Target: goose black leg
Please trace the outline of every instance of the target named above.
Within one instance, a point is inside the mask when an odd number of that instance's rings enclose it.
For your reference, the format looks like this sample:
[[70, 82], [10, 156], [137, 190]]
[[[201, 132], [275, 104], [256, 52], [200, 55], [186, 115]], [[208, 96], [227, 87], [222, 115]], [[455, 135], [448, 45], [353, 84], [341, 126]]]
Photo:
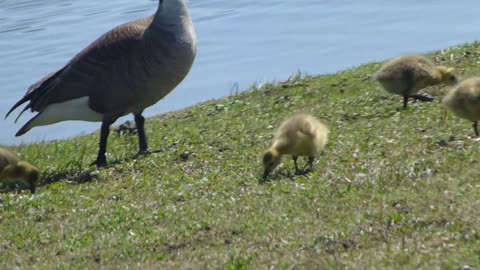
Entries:
[[134, 118], [138, 132], [139, 142], [139, 150], [138, 155], [148, 154], [149, 153], [148, 148], [147, 141], [144, 128], [145, 119], [140, 113], [138, 114], [134, 114]]
[[91, 165], [95, 165], [98, 167], [96, 168], [106, 167], [107, 165], [106, 157], [105, 153], [106, 153], [107, 142], [110, 130], [110, 125], [116, 120], [112, 119], [107, 119], [109, 120], [104, 120], [102, 121], [100, 137], [99, 145], [99, 149], [98, 153], [97, 158]]
[[404, 97], [403, 104], [403, 109], [406, 109], [407, 107], [409, 95], [412, 91], [413, 86], [414, 88], [415, 82], [415, 77], [413, 71], [407, 69], [402, 72], [402, 76], [406, 84], [402, 92], [404, 94], [403, 99]]

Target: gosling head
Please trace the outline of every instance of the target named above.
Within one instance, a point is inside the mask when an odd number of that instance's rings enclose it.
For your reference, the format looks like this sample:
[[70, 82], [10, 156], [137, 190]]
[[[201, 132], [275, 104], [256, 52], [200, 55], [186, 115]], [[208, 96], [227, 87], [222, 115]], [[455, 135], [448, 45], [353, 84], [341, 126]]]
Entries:
[[448, 85], [452, 85], [457, 83], [458, 81], [458, 79], [456, 75], [455, 74], [455, 69], [453, 68], [442, 66], [438, 66], [437, 68], [440, 74], [440, 78], [441, 82], [446, 84]]
[[38, 169], [29, 163], [24, 161], [21, 161], [16, 164], [5, 167], [2, 176], [7, 179], [17, 180], [22, 182], [28, 185], [32, 194], [34, 194], [39, 181], [39, 177], [40, 175]]
[[263, 160], [264, 170], [263, 177], [264, 179], [280, 164], [281, 160], [281, 155], [276, 149], [272, 148], [268, 150], [263, 154]]

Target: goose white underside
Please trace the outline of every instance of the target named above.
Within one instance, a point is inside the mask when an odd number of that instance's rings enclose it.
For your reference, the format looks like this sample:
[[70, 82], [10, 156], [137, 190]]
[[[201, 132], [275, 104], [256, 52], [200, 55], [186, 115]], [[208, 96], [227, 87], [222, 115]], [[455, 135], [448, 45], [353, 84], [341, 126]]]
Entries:
[[82, 121], [97, 122], [102, 121], [103, 114], [96, 112], [89, 108], [88, 104], [89, 102], [89, 97], [83, 97], [81, 98], [75, 99], [61, 103], [58, 103], [50, 105], [42, 112], [35, 117], [29, 124], [28, 129], [38, 126], [42, 126], [57, 123], [62, 121], [77, 120]]

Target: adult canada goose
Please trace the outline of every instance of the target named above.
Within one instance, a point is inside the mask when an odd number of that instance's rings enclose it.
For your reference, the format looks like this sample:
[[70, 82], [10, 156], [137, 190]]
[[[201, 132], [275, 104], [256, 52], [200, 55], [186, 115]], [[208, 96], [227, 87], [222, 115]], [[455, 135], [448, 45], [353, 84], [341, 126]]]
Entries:
[[469, 120], [473, 122], [473, 128], [476, 135], [478, 138], [480, 135], [478, 129], [478, 122], [480, 119], [480, 77], [474, 77], [465, 80], [461, 82], [455, 87], [448, 92], [442, 101], [443, 105], [455, 115], [458, 117], [463, 118]]
[[25, 161], [21, 161], [17, 155], [10, 151], [4, 148], [0, 148], [0, 183], [10, 183], [21, 182], [25, 184], [29, 187], [32, 194], [34, 193], [39, 180], [39, 173], [38, 169], [29, 163]]
[[196, 54], [196, 35], [184, 0], [159, 0], [158, 9], [154, 15], [121, 25], [103, 35], [75, 56], [61, 69], [47, 76], [31, 86], [25, 95], [10, 110], [7, 115], [24, 103], [29, 102], [20, 114], [29, 109], [38, 113], [17, 132], [15, 136], [20, 136], [36, 126], [42, 126], [68, 120], [102, 121], [98, 157], [93, 164], [101, 167], [107, 164], [105, 155], [110, 125], [120, 117], [132, 113], [138, 130], [139, 144], [139, 154], [148, 153], [148, 148], [144, 128], [144, 118], [142, 114], [145, 108], [151, 106], [169, 93], [185, 78], [191, 67]]
[[329, 128], [319, 120], [310, 114], [304, 113], [296, 113], [283, 122], [278, 129], [273, 139], [272, 145], [263, 155], [263, 161], [264, 169], [263, 178], [265, 178], [280, 164], [282, 155], [288, 154], [291, 155], [295, 165], [296, 171], [296, 175], [300, 173], [297, 162], [298, 156], [308, 156], [308, 161], [309, 169], [313, 171], [313, 163], [315, 156], [319, 155], [324, 148], [328, 140]]
[[405, 55], [393, 59], [382, 66], [374, 76], [374, 79], [380, 83], [388, 92], [403, 96], [403, 108], [407, 108], [408, 99], [413, 98], [416, 100], [427, 101], [431, 101], [434, 99], [416, 93], [426, 87], [442, 83], [453, 84], [457, 82], [457, 78], [454, 74], [454, 69], [441, 66], [436, 66], [432, 61], [425, 57], [420, 55]]

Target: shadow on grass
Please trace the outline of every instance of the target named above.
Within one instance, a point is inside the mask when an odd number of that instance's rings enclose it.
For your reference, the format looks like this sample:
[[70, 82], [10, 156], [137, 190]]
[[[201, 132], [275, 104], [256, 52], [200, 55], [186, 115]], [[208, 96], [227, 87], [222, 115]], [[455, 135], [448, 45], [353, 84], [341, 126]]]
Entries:
[[[136, 154], [130, 157], [113, 159], [108, 163], [107, 167], [96, 169], [94, 165], [84, 168], [70, 164], [67, 164], [64, 169], [59, 170], [61, 171], [43, 174], [38, 184], [37, 188], [59, 182], [65, 182], [69, 184], [76, 185], [85, 184], [93, 181], [98, 178], [98, 170], [108, 169], [132, 160], [138, 160], [150, 155], [167, 151], [169, 149], [162, 149], [152, 150], [146, 153]], [[17, 192], [25, 189], [29, 189], [27, 185], [22, 183], [14, 183], [10, 184], [3, 184], [0, 188], [0, 193], [4, 193]], [[94, 170], [90, 170], [90, 168], [95, 168]]]
[[[71, 170], [69, 171], [64, 171], [52, 173], [48, 173], [42, 176], [37, 187], [37, 188], [61, 181], [77, 185], [91, 182], [98, 177], [96, 171], [79, 171]], [[22, 183], [12, 183], [10, 184], [6, 184], [0, 189], [0, 193], [4, 193], [17, 192], [24, 190], [29, 190], [29, 188], [26, 184]]]
[[[98, 170], [106, 169], [116, 167], [114, 166], [118, 165], [134, 160], [140, 160], [145, 157], [155, 154], [165, 152], [169, 150], [168, 148], [160, 148], [162, 149], [150, 150], [145, 153], [138, 153], [130, 157], [117, 158], [107, 161], [107, 166], [98, 168]], [[92, 167], [95, 168], [95, 166], [93, 163], [88, 167]]]
[[265, 177], [260, 173], [259, 173], [257, 178], [258, 184], [266, 184], [274, 181], [278, 181], [284, 178], [279, 176], [283, 175], [279, 172], [275, 172], [277, 173], [271, 173], [267, 176]]
[[291, 181], [295, 181], [296, 177], [303, 176], [308, 177], [310, 170], [308, 169], [301, 169], [297, 172], [293, 174], [288, 171], [286, 172], [288, 173], [280, 172], [274, 173], [269, 175], [268, 177], [264, 178], [261, 176], [259, 176], [258, 181], [259, 184], [264, 184], [275, 181], [279, 181], [284, 179], [288, 179]]
[[[91, 171], [86, 171], [80, 168], [72, 170], [66, 170], [56, 173], [48, 175], [41, 180], [41, 186], [57, 182], [64, 180], [74, 184], [82, 184], [90, 182], [96, 179], [98, 170], [108, 169], [129, 161], [135, 160], [139, 160], [145, 157], [150, 155], [167, 151], [166, 149], [159, 149], [155, 150], [151, 150], [146, 153], [138, 153], [130, 157], [120, 158], [114, 159], [108, 162], [108, 166]], [[95, 165], [90, 165], [89, 168], [91, 167], [95, 168]]]
[[91, 182], [97, 178], [97, 174], [96, 171], [63, 171], [65, 172], [60, 172], [48, 174], [43, 177], [40, 182], [39, 187], [62, 181], [66, 182], [70, 184], [83, 184]]

